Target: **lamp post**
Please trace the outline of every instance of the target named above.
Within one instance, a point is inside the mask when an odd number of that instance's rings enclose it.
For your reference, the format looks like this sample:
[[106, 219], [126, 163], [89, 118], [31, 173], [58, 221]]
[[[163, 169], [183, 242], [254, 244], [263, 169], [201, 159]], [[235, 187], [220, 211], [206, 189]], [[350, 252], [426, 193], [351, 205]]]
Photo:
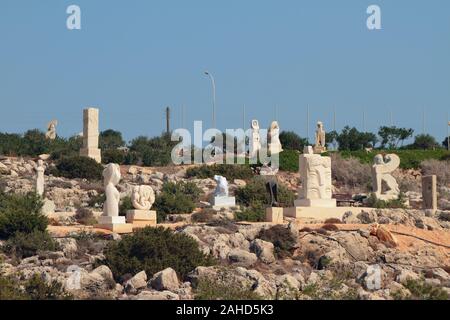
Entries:
[[210, 79], [212, 84], [213, 97], [213, 101], [212, 120], [212, 127], [215, 128], [216, 128], [216, 114], [215, 116], [216, 110], [216, 90], [215, 81], [213, 76], [209, 71], [205, 71], [205, 75], [209, 76]]

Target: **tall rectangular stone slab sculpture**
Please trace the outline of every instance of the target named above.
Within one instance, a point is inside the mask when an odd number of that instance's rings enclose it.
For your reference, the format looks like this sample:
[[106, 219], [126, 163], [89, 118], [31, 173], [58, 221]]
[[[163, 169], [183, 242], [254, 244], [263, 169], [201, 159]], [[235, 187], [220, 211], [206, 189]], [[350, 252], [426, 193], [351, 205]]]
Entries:
[[434, 211], [434, 213], [437, 209], [437, 179], [436, 175], [432, 175], [428, 176], [423, 176], [422, 179], [422, 191], [423, 205], [423, 209], [430, 209]]
[[315, 155], [311, 146], [305, 148], [304, 152], [305, 153], [299, 156], [299, 168], [302, 185], [302, 187], [299, 191], [299, 197], [295, 202], [295, 207], [319, 207], [332, 208], [336, 207], [336, 199], [332, 199], [332, 187], [331, 164], [331, 157], [324, 157], [318, 154]]
[[80, 155], [91, 158], [95, 160], [99, 163], [101, 163], [101, 151], [98, 147], [99, 141], [99, 110], [95, 108], [88, 108], [83, 110], [83, 146], [80, 151]]

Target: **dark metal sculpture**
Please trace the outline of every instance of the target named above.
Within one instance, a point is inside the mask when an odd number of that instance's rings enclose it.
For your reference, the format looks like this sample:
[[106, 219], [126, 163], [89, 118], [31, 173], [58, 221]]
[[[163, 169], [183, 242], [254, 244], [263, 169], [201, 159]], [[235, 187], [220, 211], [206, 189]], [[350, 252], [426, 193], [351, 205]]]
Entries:
[[279, 207], [278, 200], [278, 183], [275, 181], [268, 181], [266, 184], [266, 188], [270, 196], [271, 200], [271, 206], [274, 207]]

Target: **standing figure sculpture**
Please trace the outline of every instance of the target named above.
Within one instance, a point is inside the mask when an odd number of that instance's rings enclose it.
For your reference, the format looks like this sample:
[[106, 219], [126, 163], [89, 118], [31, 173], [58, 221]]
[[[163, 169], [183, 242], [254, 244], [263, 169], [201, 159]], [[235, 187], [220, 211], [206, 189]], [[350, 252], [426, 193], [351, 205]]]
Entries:
[[283, 151], [281, 143], [279, 138], [279, 134], [280, 130], [279, 125], [277, 121], [273, 121], [271, 124], [268, 135], [269, 146], [270, 154], [275, 154], [279, 153]]
[[103, 211], [103, 216], [112, 217], [119, 217], [119, 210], [120, 194], [116, 187], [120, 181], [121, 178], [120, 167], [118, 164], [109, 163], [103, 172], [106, 200], [104, 204]]
[[228, 183], [226, 178], [222, 176], [216, 175], [213, 177], [217, 184], [214, 194], [215, 197], [227, 197], [229, 196]]
[[134, 208], [138, 210], [150, 210], [152, 205], [155, 201], [155, 195], [154, 190], [149, 186], [143, 185], [141, 186], [135, 186], [132, 193], [131, 197], [131, 201]]
[[254, 158], [257, 157], [258, 151], [262, 149], [261, 143], [259, 129], [259, 124], [258, 120], [252, 120], [251, 124], [252, 130], [252, 135], [250, 143], [250, 149], [249, 154], [250, 158]]
[[44, 186], [45, 180], [44, 176], [45, 168], [43, 161], [44, 160], [38, 160], [37, 166], [35, 168], [36, 173], [35, 190], [38, 195], [42, 197], [44, 193]]
[[279, 207], [278, 196], [278, 185], [277, 181], [273, 180], [271, 180], [266, 183], [266, 189], [270, 196], [271, 200], [271, 207]]
[[53, 140], [57, 139], [56, 138], [56, 127], [58, 123], [58, 121], [56, 120], [52, 120], [52, 121], [48, 123], [47, 127], [47, 131], [45, 135], [46, 137], [46, 139]]
[[[377, 199], [384, 200], [390, 200], [397, 199], [400, 193], [400, 190], [398, 184], [395, 179], [391, 174], [395, 170], [399, 167], [400, 163], [400, 158], [395, 154], [389, 154], [385, 156], [379, 154], [374, 157], [374, 163], [372, 166], [372, 174], [373, 190], [375, 195]], [[387, 186], [387, 190], [383, 190], [383, 181]]]
[[326, 152], [326, 139], [325, 141], [326, 134], [323, 125], [324, 124], [320, 121], [318, 121], [315, 135], [315, 140], [314, 153], [318, 153], [319, 154], [325, 152]]

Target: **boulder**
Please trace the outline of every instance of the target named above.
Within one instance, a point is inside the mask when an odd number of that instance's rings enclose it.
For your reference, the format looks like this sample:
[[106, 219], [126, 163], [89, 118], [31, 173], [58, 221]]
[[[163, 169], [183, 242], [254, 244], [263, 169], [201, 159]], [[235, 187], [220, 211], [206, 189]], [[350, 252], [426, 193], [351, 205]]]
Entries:
[[151, 286], [155, 289], [160, 291], [167, 290], [172, 291], [177, 290], [180, 286], [180, 284], [176, 273], [174, 269], [170, 268], [167, 268], [155, 274], [151, 280]]
[[369, 224], [374, 223], [377, 221], [377, 216], [375, 212], [373, 211], [368, 212], [364, 211], [363, 211], [357, 215], [357, 219], [359, 219], [361, 223], [365, 224]]
[[268, 264], [272, 263], [276, 261], [274, 254], [274, 245], [270, 242], [265, 241], [260, 239], [255, 239], [251, 244], [251, 249], [258, 257], [261, 261]]
[[132, 291], [141, 289], [147, 287], [147, 276], [145, 271], [142, 271], [138, 273], [129, 280], [127, 282], [125, 286], [126, 291]]
[[245, 267], [249, 267], [253, 265], [257, 262], [257, 256], [253, 253], [240, 249], [233, 249], [229, 252], [228, 256], [228, 260], [232, 263], [239, 266]]
[[408, 281], [413, 280], [419, 280], [420, 278], [420, 276], [411, 270], [403, 269], [398, 275], [396, 279], [397, 282], [403, 285], [407, 284]]
[[146, 290], [142, 291], [138, 294], [136, 296], [130, 297], [130, 300], [178, 300], [180, 299], [178, 295], [172, 292], [168, 291], [155, 291]]

